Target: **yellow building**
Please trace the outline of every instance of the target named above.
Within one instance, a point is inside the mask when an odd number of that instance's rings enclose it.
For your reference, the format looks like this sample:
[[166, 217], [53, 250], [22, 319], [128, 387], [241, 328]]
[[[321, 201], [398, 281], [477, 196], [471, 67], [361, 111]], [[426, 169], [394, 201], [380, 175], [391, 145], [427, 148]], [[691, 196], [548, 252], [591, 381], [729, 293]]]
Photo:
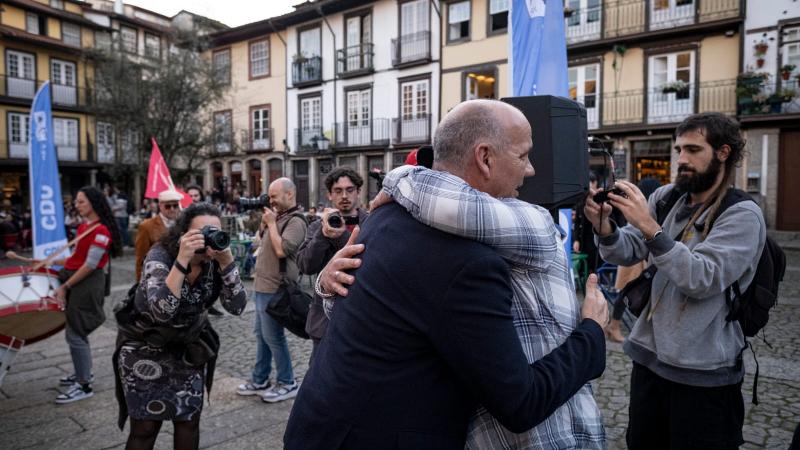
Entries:
[[[672, 132], [678, 122], [693, 113], [711, 110], [736, 115], [735, 87], [740, 65], [740, 28], [744, 15], [739, 0], [702, 1], [698, 0], [565, 0], [565, 14], [570, 96], [586, 106], [589, 134], [604, 142], [614, 154], [617, 176], [637, 181], [646, 176], [653, 176], [665, 182], [673, 178]], [[442, 84], [441, 114], [445, 113], [460, 101], [473, 98], [499, 98], [510, 95], [508, 67], [509, 37], [507, 32], [509, 0], [452, 0], [442, 4]], [[602, 159], [592, 161], [594, 170], [603, 172]]]
[[286, 94], [285, 37], [284, 27], [277, 27], [268, 20], [264, 20], [213, 34], [213, 46], [207, 57], [211, 60], [217, 75], [230, 86], [219, 104], [211, 106], [207, 114], [213, 115], [215, 140], [207, 167], [207, 175], [204, 179], [206, 190], [222, 187], [236, 189], [241, 193], [254, 196], [266, 193], [268, 184], [284, 174], [284, 151], [286, 144], [285, 100]]
[[3, 56], [0, 72], [0, 174], [0, 181], [5, 199], [16, 193], [27, 199], [28, 185], [28, 152], [29, 114], [32, 100], [37, 90], [45, 80], [50, 80], [51, 84], [55, 140], [62, 179], [62, 192], [68, 193], [91, 181], [99, 166], [93, 147], [95, 132], [94, 120], [88, 109], [91, 93], [92, 65], [84, 56], [83, 49], [93, 47], [99, 35], [108, 36], [108, 29], [84, 18], [85, 3], [71, 0], [4, 0], [0, 8], [0, 46]]

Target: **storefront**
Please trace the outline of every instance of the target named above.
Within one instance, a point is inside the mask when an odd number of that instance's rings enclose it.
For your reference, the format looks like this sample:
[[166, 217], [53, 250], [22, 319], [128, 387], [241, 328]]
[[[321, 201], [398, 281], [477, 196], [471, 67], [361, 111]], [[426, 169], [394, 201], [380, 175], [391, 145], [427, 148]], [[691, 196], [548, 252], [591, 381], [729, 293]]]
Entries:
[[671, 157], [671, 151], [672, 141], [669, 139], [657, 139], [659, 140], [631, 141], [631, 161], [630, 180], [634, 183], [638, 184], [642, 179], [649, 177], [653, 178], [659, 181], [662, 185], [670, 183]]

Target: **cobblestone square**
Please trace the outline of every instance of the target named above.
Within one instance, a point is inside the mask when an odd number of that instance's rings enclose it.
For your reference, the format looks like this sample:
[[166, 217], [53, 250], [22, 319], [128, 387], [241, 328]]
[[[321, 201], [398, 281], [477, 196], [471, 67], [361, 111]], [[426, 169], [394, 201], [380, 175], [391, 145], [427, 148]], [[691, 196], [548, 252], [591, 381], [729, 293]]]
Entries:
[[[71, 372], [72, 366], [63, 332], [23, 349], [8, 374], [0, 391], [0, 449], [102, 449], [123, 447], [128, 432], [116, 428], [117, 409], [111, 361], [116, 331], [110, 312], [112, 305], [123, 297], [133, 280], [133, 258], [128, 256], [114, 263], [112, 296], [107, 300], [108, 322], [90, 337], [94, 359], [95, 393], [93, 398], [67, 405], [56, 405], [52, 402], [57, 394], [58, 378]], [[743, 385], [746, 409], [745, 449], [786, 449], [800, 417], [800, 250], [787, 250], [789, 265], [778, 306], [773, 310], [766, 332], [771, 348], [758, 340], [753, 341], [760, 366], [759, 393], [760, 405], [750, 404], [755, 367], [750, 352], [746, 353], [747, 375]], [[236, 386], [249, 376], [255, 356], [255, 344], [252, 334], [254, 308], [251, 303], [241, 317], [227, 315], [210, 319], [223, 340], [214, 386], [201, 420], [201, 448], [220, 449], [238, 449], [243, 448], [282, 449], [282, 435], [293, 403], [265, 404], [257, 397], [242, 397], [235, 393]], [[625, 449], [624, 434], [627, 421], [628, 389], [631, 363], [618, 344], [609, 344], [606, 373], [594, 384], [596, 397], [602, 409], [606, 426], [609, 449]], [[301, 376], [306, 372], [311, 342], [290, 336], [289, 341], [296, 375]], [[158, 449], [172, 448], [171, 424], [165, 424], [156, 445]]]

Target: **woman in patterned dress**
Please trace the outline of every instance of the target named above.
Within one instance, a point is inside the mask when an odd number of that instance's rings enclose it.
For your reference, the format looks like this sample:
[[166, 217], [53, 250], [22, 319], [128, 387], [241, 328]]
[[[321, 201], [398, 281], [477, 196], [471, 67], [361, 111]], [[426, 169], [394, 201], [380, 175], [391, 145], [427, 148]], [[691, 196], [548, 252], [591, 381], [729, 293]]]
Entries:
[[176, 223], [149, 252], [145, 260], [141, 281], [127, 309], [128, 316], [118, 314], [119, 330], [114, 366], [117, 373], [117, 397], [120, 404], [120, 429], [124, 426], [125, 417], [129, 415], [131, 427], [126, 449], [152, 449], [163, 421], [170, 420], [174, 423], [174, 449], [197, 449], [199, 444], [199, 423], [205, 388], [210, 390], [219, 341], [207, 317], [207, 311], [218, 298], [225, 309], [232, 314], [241, 315], [246, 303], [246, 294], [230, 249], [216, 251], [206, 246], [201, 229], [207, 226], [221, 228], [219, 209], [207, 203], [190, 205], [181, 215]]

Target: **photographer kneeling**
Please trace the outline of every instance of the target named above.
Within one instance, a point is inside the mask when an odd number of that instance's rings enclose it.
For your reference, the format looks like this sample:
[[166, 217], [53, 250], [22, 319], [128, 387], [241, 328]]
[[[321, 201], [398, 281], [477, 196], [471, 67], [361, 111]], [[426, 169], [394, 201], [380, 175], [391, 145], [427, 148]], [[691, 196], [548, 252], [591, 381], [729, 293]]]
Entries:
[[221, 230], [220, 211], [215, 206], [205, 203], [196, 203], [184, 210], [175, 224], [147, 254], [141, 280], [132, 297], [117, 314], [118, 326], [117, 350], [114, 355], [117, 399], [120, 407], [119, 426], [123, 428], [126, 416], [130, 416], [131, 429], [126, 449], [152, 449], [163, 421], [172, 419], [174, 426], [174, 449], [199, 448], [199, 423], [205, 388], [210, 390], [220, 340], [208, 320], [207, 311], [218, 298], [229, 313], [239, 316], [244, 310], [247, 297], [229, 247], [230, 237]]
[[[297, 251], [297, 264], [301, 273], [310, 275], [318, 273], [324, 267], [337, 251], [345, 246], [354, 228], [368, 216], [360, 207], [360, 190], [363, 184], [362, 176], [349, 167], [338, 167], [331, 171], [325, 180], [329, 200], [335, 209], [325, 208], [322, 219], [309, 224], [305, 240]], [[309, 360], [309, 366], [311, 365], [320, 342], [327, 328], [328, 320], [323, 308], [323, 301], [319, 295], [315, 295], [307, 317], [306, 330], [312, 340], [312, 353]]]

